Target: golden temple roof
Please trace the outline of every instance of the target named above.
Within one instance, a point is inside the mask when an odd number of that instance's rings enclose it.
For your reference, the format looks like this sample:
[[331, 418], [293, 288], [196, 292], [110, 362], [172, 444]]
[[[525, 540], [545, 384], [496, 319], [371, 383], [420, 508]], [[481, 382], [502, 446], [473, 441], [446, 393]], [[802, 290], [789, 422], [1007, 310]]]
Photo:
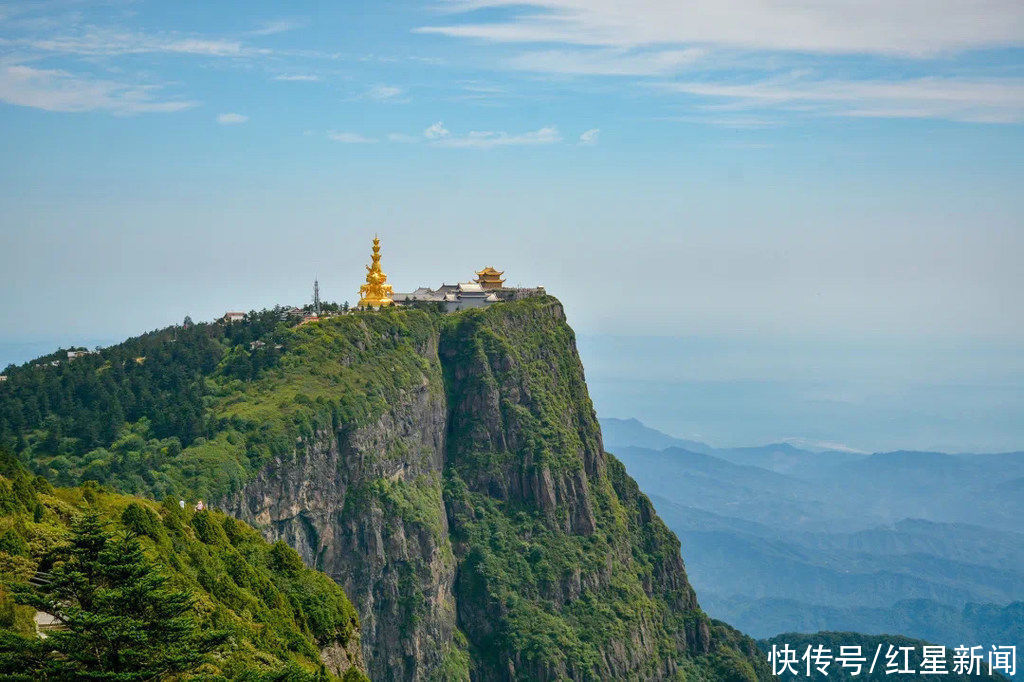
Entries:
[[477, 276], [475, 282], [480, 285], [484, 289], [499, 289], [503, 288], [505, 279], [502, 279], [503, 271], [498, 271], [492, 267], [488, 266], [482, 270], [476, 272]]

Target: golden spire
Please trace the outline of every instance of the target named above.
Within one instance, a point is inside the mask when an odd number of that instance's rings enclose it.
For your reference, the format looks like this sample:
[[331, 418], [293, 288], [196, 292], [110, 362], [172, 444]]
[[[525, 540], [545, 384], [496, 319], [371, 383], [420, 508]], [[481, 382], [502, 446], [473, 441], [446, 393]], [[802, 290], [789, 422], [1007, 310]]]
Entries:
[[359, 291], [360, 296], [359, 307], [382, 307], [392, 305], [393, 301], [391, 297], [393, 293], [393, 287], [387, 283], [387, 276], [382, 270], [380, 264], [380, 239], [375, 236], [373, 242], [373, 246], [371, 258], [371, 265], [367, 266], [366, 283], [361, 286]]

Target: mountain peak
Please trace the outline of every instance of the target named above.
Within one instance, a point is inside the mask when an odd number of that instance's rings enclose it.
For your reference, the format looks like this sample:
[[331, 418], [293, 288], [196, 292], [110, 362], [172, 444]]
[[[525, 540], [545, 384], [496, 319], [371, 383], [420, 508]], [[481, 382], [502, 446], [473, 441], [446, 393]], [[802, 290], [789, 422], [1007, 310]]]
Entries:
[[[10, 434], [37, 472], [74, 482], [88, 475], [112, 487], [159, 496], [181, 492], [213, 502], [258, 527], [268, 540], [284, 542], [343, 586], [360, 615], [364, 659], [376, 679], [482, 678], [489, 679], [667, 679], [677, 674], [718, 679], [739, 668], [749, 680], [770, 677], [752, 641], [703, 614], [684, 570], [679, 544], [619, 462], [606, 453], [576, 347], [560, 302], [547, 295], [451, 313], [392, 307], [351, 313], [291, 326], [274, 311], [249, 314], [239, 323], [185, 326], [135, 339], [54, 369], [54, 396], [66, 396], [42, 422], [31, 415], [46, 412], [42, 403], [22, 404], [37, 369], [14, 372], [0, 398], [0, 414], [22, 415], [1, 425], [28, 424], [34, 429]], [[78, 412], [85, 391], [109, 397], [109, 403]]]

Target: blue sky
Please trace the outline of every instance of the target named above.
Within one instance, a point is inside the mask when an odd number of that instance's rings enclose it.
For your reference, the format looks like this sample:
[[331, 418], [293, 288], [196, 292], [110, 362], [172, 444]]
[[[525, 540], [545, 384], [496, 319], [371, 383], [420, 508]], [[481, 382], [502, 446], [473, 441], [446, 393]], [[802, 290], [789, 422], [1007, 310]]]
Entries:
[[[742, 372], [718, 355], [702, 355], [721, 381], [790, 380], [792, 339], [819, 347], [815, 362], [836, 382], [873, 376], [900, 395], [906, 387], [998, 384], [1011, 392], [1002, 408], [1000, 443], [1024, 442], [1022, 392], [1024, 253], [1024, 5], [1015, 0], [841, 0], [813, 3], [744, 0], [642, 1], [628, 4], [599, 0], [288, 3], [192, 3], [49, 1], [0, 3], [0, 262], [6, 290], [0, 300], [0, 365], [48, 344], [112, 340], [178, 320], [307, 299], [315, 275], [328, 299], [353, 299], [371, 235], [382, 235], [387, 272], [398, 289], [466, 278], [484, 264], [506, 269], [512, 282], [544, 285], [565, 301], [576, 329], [594, 337], [665, 338], [748, 347]], [[602, 381], [615, 376], [620, 359], [594, 350], [587, 371]], [[866, 344], [887, 361], [853, 368], [843, 360]], [[971, 431], [967, 408], [954, 399], [942, 414]], [[611, 391], [607, 411], [627, 412], [643, 405], [618, 402]], [[935, 360], [910, 363], [914, 371], [891, 372], [906, 356]], [[959, 348], [949, 369], [936, 348]]]

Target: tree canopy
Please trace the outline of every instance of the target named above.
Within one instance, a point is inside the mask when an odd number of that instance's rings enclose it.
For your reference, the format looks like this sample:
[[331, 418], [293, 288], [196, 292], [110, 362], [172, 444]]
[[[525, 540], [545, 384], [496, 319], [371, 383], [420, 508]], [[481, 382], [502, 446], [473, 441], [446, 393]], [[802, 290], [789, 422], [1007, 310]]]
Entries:
[[41, 642], [9, 638], [0, 671], [11, 678], [55, 680], [87, 679], [128, 681], [156, 679], [170, 674], [194, 671], [225, 640], [227, 632], [201, 630], [195, 615], [191, 594], [172, 586], [164, 572], [146, 557], [140, 544], [132, 531], [114, 535], [96, 511], [89, 511], [72, 527], [69, 541], [53, 550], [48, 559], [54, 563], [48, 577], [38, 586], [20, 585], [14, 593], [14, 601], [55, 617], [57, 626]]

